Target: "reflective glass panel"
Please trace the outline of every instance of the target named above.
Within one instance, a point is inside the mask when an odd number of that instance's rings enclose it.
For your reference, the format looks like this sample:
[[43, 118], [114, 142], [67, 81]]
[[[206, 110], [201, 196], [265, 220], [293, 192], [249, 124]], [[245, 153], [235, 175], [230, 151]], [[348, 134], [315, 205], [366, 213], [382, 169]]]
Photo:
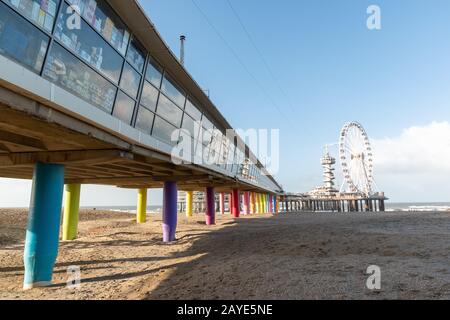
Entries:
[[135, 101], [130, 98], [125, 94], [119, 91], [116, 101], [113, 114], [116, 117], [120, 119], [124, 122], [128, 124], [130, 124], [132, 119], [135, 105]]
[[[157, 116], [156, 115], [152, 134], [153, 136], [157, 137], [162, 140], [169, 144], [174, 145], [178, 142], [176, 141], [171, 141], [171, 137], [174, 132], [177, 128], [168, 123], [168, 122]], [[177, 139], [178, 141], [178, 136]]]
[[115, 48], [123, 55], [125, 55], [130, 37], [130, 35], [125, 26], [119, 18], [105, 1], [106, 0], [67, 0], [70, 4], [78, 6], [82, 17], [90, 24]]
[[145, 81], [143, 89], [141, 96], [141, 104], [145, 106], [147, 108], [153, 111], [157, 110], [156, 109], [156, 105], [158, 100], [159, 91], [152, 86], [151, 84], [146, 81]]
[[194, 119], [193, 119], [189, 116], [185, 114], [183, 119], [183, 123], [182, 128], [185, 129], [190, 132], [191, 138], [192, 138], [196, 140], [198, 139], [198, 133], [200, 126], [197, 122], [197, 125]]
[[202, 124], [204, 128], [209, 129], [213, 129], [214, 127], [213, 123], [207, 118], [204, 116], [202, 119]]
[[42, 69], [43, 64], [46, 52], [48, 47], [49, 39], [44, 33], [30, 23], [26, 21], [11, 9], [4, 4], [0, 2], [0, 54], [12, 59], [21, 64], [39, 73]]
[[148, 64], [146, 72], [146, 79], [149, 81], [159, 89], [161, 85], [162, 73], [162, 67], [159, 66], [156, 62], [151, 59]]
[[198, 108], [189, 100], [191, 99], [187, 99], [185, 108], [185, 112], [189, 114], [190, 116], [196, 120], [201, 120], [202, 116], [202, 114]]
[[153, 124], [154, 115], [152, 112], [141, 106], [138, 111], [138, 113], [136, 123], [136, 128], [137, 128], [143, 132], [149, 134], [151, 133], [151, 129]]
[[58, 44], [54, 43], [50, 52], [43, 72], [43, 76], [60, 86], [93, 104], [111, 113], [117, 88], [110, 83], [98, 74], [88, 67], [82, 62]]
[[138, 93], [141, 77], [128, 63], [125, 63], [124, 69], [122, 73], [120, 84], [121, 88], [132, 97], [136, 98]]
[[55, 18], [59, 4], [60, 0], [3, 0], [7, 3], [13, 7], [19, 12], [26, 17], [41, 27], [45, 30], [51, 33], [52, 31]]
[[161, 94], [159, 98], [158, 105], [156, 113], [161, 116], [165, 119], [170, 122], [177, 127], [180, 127], [182, 118], [182, 110], [178, 108], [178, 107], [162, 94]]
[[179, 107], [184, 108], [185, 98], [183, 90], [173, 81], [166, 75], [165, 74], [163, 81], [161, 89], [171, 100], [179, 106]]
[[[81, 28], [68, 28], [68, 24], [67, 21], [72, 14], [67, 13], [67, 5], [65, 4], [58, 19], [54, 34], [56, 38], [68, 48], [74, 52], [86, 62], [105, 75], [113, 81], [113, 82], [118, 83], [123, 62], [123, 58], [109, 45], [84, 21], [81, 22]], [[72, 13], [75, 15], [78, 13]]]
[[134, 39], [132, 39], [129, 46], [126, 58], [127, 58], [128, 62], [137, 70], [142, 73], [145, 61], [145, 51], [141, 45]]

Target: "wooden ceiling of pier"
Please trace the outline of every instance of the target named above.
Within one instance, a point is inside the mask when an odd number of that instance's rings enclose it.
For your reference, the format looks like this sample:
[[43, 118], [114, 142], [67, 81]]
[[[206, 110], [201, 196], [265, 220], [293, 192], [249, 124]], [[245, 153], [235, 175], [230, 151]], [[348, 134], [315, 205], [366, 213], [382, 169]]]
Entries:
[[[32, 115], [26, 112], [15, 110], [5, 105], [0, 102], [0, 177], [26, 179], [31, 179], [33, 175], [34, 164], [37, 162], [65, 164], [65, 183], [74, 183], [112, 185], [126, 188], [158, 188], [163, 186], [164, 181], [177, 181], [180, 190], [201, 190], [206, 187], [213, 186], [219, 191], [227, 191], [238, 186], [242, 189], [246, 188], [251, 191], [251, 187], [235, 181], [231, 178], [195, 165], [174, 165], [169, 156], [153, 151], [121, 143], [115, 143], [115, 138], [93, 127], [74, 119], [81, 131], [86, 131], [88, 135]], [[70, 121], [65, 114], [60, 117], [66, 117], [64, 121]], [[137, 155], [136, 150], [143, 151]], [[120, 146], [129, 146], [121, 149]], [[33, 108], [38, 107], [34, 103]], [[47, 107], [38, 106], [42, 109]]]

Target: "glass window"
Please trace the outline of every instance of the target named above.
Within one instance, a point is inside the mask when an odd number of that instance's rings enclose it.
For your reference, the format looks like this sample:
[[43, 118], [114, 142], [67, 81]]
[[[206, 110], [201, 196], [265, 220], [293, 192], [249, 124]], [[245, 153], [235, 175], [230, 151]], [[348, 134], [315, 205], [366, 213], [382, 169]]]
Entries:
[[13, 59], [19, 63], [39, 73], [42, 69], [43, 64], [49, 41], [49, 38], [30, 23], [26, 21], [0, 1], [0, 54]]
[[214, 127], [213, 123], [208, 119], [205, 117], [203, 117], [202, 122], [203, 127], [206, 129], [211, 129], [211, 131]]
[[45, 30], [51, 33], [53, 29], [54, 22], [60, 0], [3, 0], [7, 3], [13, 7], [24, 16], [32, 21], [41, 27]]
[[178, 107], [162, 94], [161, 93], [159, 100], [156, 113], [164, 118], [168, 121], [170, 122], [177, 127], [180, 127], [182, 118], [182, 110], [178, 108]]
[[190, 134], [193, 139], [197, 140], [200, 126], [198, 123], [196, 125], [196, 121], [186, 114], [185, 114], [183, 118], [183, 123], [182, 128], [187, 130]]
[[74, 56], [58, 44], [54, 43], [48, 57], [46, 65], [43, 72], [44, 77], [93, 104], [111, 113], [117, 88], [95, 72]]
[[146, 81], [145, 81], [143, 89], [141, 96], [141, 104], [145, 106], [147, 108], [153, 111], [157, 110], [156, 109], [156, 103], [157, 105], [159, 91], [152, 86], [151, 84]]
[[125, 26], [107, 3], [103, 0], [67, 0], [70, 4], [78, 6], [82, 17], [90, 24], [115, 48], [123, 55], [125, 55], [130, 37], [130, 35]]
[[153, 113], [145, 108], [141, 106], [139, 109], [136, 122], [136, 128], [137, 128], [145, 133], [150, 134], [153, 123], [154, 117], [155, 117]]
[[116, 101], [114, 109], [113, 115], [128, 124], [131, 124], [131, 122], [133, 115], [135, 105], [135, 101], [130, 98], [125, 94], [119, 91]]
[[212, 130], [203, 128], [202, 132], [203, 136], [202, 139], [202, 143], [205, 145], [209, 145], [211, 143], [212, 137]]
[[[72, 13], [67, 13], [68, 6], [65, 3], [58, 20], [55, 32], [55, 37], [68, 48], [74, 52], [86, 62], [98, 70], [112, 80], [113, 82], [118, 83], [123, 62], [123, 58], [109, 45], [90, 27], [83, 20], [81, 23], [81, 28], [74, 28], [68, 29], [67, 22]], [[76, 12], [72, 14], [77, 14]]]
[[165, 75], [163, 81], [161, 89], [171, 100], [179, 106], [179, 107], [184, 108], [185, 100], [185, 98], [183, 90], [171, 80], [168, 76], [169, 75]]
[[[152, 135], [161, 139], [169, 144], [174, 145], [178, 142], [176, 141], [172, 141], [171, 139], [172, 135], [177, 128], [168, 123], [168, 122], [157, 116], [156, 115], [155, 119]], [[178, 141], [178, 136], [177, 139]]]
[[128, 63], [125, 63], [124, 69], [122, 73], [120, 84], [121, 88], [132, 97], [136, 98], [138, 93], [141, 77]]
[[146, 57], [145, 51], [141, 45], [134, 39], [132, 39], [129, 46], [126, 58], [135, 69], [142, 73], [145, 61], [145, 55]]
[[190, 100], [191, 99], [187, 99], [185, 108], [185, 112], [186, 112], [192, 117], [196, 120], [200, 121], [202, 117], [202, 113], [199, 110]]
[[148, 80], [159, 89], [161, 85], [162, 74], [163, 70], [156, 62], [151, 59], [148, 64], [146, 72], [146, 79]]

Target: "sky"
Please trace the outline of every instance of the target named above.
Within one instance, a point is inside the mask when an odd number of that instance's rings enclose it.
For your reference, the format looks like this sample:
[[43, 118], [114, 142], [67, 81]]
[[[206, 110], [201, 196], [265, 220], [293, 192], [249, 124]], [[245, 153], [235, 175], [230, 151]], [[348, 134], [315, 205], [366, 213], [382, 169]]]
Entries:
[[[411, 202], [450, 201], [450, 166], [446, 156], [450, 156], [450, 57], [450, 2], [446, 0], [419, 1], [405, 0], [388, 1], [342, 0], [140, 0], [141, 4], [172, 51], [179, 53], [179, 36], [183, 34], [187, 36], [185, 66], [202, 88], [209, 91], [211, 99], [234, 128], [280, 129], [280, 169], [276, 178], [288, 192], [305, 192], [323, 183], [320, 161], [324, 145], [337, 143], [341, 127], [348, 121], [359, 121], [367, 131], [374, 149], [374, 175], [379, 191], [385, 191], [392, 202]], [[82, 205], [134, 205], [136, 196], [136, 191], [105, 187], [83, 186]], [[1, 206], [26, 206], [29, 200], [30, 182], [0, 180]], [[381, 10], [381, 30], [367, 29], [367, 8], [375, 3]], [[161, 204], [161, 191], [150, 192], [150, 203]], [[341, 179], [340, 167], [337, 163], [336, 168], [339, 188]], [[337, 157], [337, 147], [330, 147], [330, 152]]]

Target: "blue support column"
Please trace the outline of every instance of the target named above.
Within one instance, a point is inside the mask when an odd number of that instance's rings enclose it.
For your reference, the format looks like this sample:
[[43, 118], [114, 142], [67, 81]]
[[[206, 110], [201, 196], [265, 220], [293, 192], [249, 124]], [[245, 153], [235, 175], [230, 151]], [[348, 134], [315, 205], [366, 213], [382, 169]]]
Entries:
[[173, 242], [176, 238], [177, 216], [177, 187], [176, 182], [164, 182], [163, 199], [163, 242]]
[[58, 245], [61, 215], [63, 190], [64, 186], [64, 165], [37, 163], [34, 170], [33, 184], [30, 205], [24, 252], [25, 278], [24, 276], [24, 289], [30, 289], [36, 287], [47, 286], [51, 284], [53, 270], [58, 252]]

